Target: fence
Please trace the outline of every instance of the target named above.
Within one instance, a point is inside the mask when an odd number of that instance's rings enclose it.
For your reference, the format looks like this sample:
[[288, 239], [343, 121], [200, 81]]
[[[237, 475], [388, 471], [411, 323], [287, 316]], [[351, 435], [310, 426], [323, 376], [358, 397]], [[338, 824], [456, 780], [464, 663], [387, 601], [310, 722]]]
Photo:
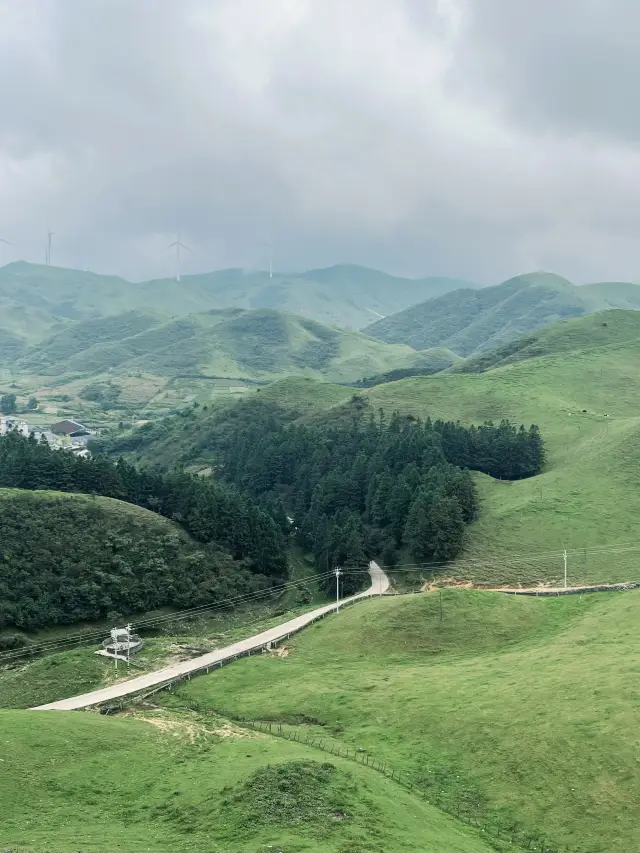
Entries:
[[524, 851], [539, 853], [602, 853], [598, 851], [558, 845], [513, 823], [507, 825], [476, 817], [470, 809], [425, 790], [413, 780], [410, 774], [393, 766], [389, 762], [379, 759], [367, 750], [336, 743], [316, 735], [302, 734], [294, 728], [289, 729], [283, 728], [282, 724], [271, 721], [251, 720], [240, 716], [221, 714], [215, 709], [205, 707], [190, 699], [190, 707], [201, 714], [214, 714], [225, 717], [248, 729], [281, 738], [319, 750], [327, 754], [357, 763], [383, 775], [447, 814], [478, 829], [482, 834], [483, 839], [499, 850], [513, 849], [514, 845]]

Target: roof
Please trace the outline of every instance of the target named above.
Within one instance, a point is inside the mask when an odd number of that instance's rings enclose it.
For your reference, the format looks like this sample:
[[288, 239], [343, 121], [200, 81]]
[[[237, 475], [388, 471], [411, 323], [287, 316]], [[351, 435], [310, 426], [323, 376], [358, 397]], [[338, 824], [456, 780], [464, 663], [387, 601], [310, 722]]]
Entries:
[[90, 434], [89, 428], [73, 420], [64, 420], [51, 426], [51, 431], [56, 434], [63, 435], [86, 434]]

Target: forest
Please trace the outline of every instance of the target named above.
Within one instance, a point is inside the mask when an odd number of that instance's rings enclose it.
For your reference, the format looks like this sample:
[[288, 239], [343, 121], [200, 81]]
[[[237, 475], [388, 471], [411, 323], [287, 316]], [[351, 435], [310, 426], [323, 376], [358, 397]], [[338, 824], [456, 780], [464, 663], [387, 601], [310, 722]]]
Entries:
[[[268, 590], [273, 586], [273, 579], [253, 573], [244, 561], [234, 561], [229, 553], [212, 544], [200, 546], [174, 526], [158, 516], [155, 523], [139, 511], [119, 511], [101, 498], [17, 490], [3, 495], [0, 505], [0, 630], [14, 628], [29, 631], [47, 627], [108, 618], [113, 624], [132, 614], [168, 606], [186, 608], [226, 601], [249, 592]], [[0, 638], [1, 651], [20, 636], [2, 633]]]
[[34, 437], [24, 438], [16, 433], [11, 433], [0, 440], [0, 486], [34, 490], [41, 489], [99, 495], [114, 498], [146, 508], [177, 522], [198, 542], [215, 544], [230, 552], [235, 560], [246, 560], [256, 572], [281, 579], [287, 574], [286, 549], [283, 532], [267, 509], [233, 487], [182, 472], [164, 475], [139, 470], [122, 459], [114, 462], [104, 457], [78, 457], [68, 452], [51, 449], [46, 442], [38, 442]]
[[[544, 460], [544, 444], [536, 426], [517, 428], [507, 421], [467, 428], [457, 423], [375, 412], [358, 397], [336, 412], [305, 422], [297, 421], [296, 415], [258, 397], [223, 410], [214, 416], [207, 443], [215, 461], [213, 477], [199, 477], [181, 469], [161, 472], [140, 469], [128, 461], [97, 454], [85, 459], [11, 432], [0, 440], [0, 487], [26, 490], [22, 501], [4, 499], [0, 505], [0, 625], [11, 624], [29, 629], [168, 605], [187, 607], [216, 600], [228, 593], [268, 587], [287, 577], [287, 549], [291, 535], [323, 574], [339, 565], [344, 571], [343, 593], [353, 592], [365, 582], [367, 561], [374, 558], [391, 567], [401, 559], [434, 568], [455, 558], [464, 547], [466, 527], [478, 513], [478, 499], [471, 469], [509, 480], [538, 474]], [[121, 535], [103, 509], [29, 501], [29, 493], [47, 491], [115, 498], [175, 522], [196, 550], [185, 557], [175, 538], [162, 534], [153, 547], [142, 533]]]
[[376, 415], [356, 397], [339, 418], [332, 416], [305, 423], [289, 423], [290, 416], [274, 404], [250, 401], [226, 412], [216, 434], [217, 476], [258, 499], [269, 500], [276, 518], [289, 514], [293, 519], [297, 541], [304, 550], [313, 554], [318, 569], [325, 571], [337, 565], [354, 570], [346, 576], [345, 593], [362, 583], [361, 573], [368, 559], [374, 556], [393, 566], [401, 554], [408, 554], [416, 564], [435, 566], [455, 558], [464, 546], [465, 526], [475, 518], [479, 503], [470, 470], [482, 471], [496, 477], [518, 479], [539, 473], [544, 460], [544, 445], [537, 426], [517, 428], [507, 421], [466, 428], [458, 423], [417, 419], [394, 413], [387, 419], [382, 411]]
[[[115, 462], [103, 457], [83, 458], [11, 432], [0, 440], [0, 486], [26, 490], [19, 501], [6, 495], [0, 503], [0, 622], [29, 629], [75, 621], [100, 618], [116, 612], [128, 613], [169, 605], [189, 607], [214, 601], [227, 595], [273, 585], [288, 576], [285, 530], [279, 527], [267, 508], [232, 486], [178, 472], [165, 475], [141, 471], [123, 460]], [[177, 523], [189, 537], [165, 536], [166, 529], [155, 531], [141, 523], [134, 525], [90, 504], [35, 500], [41, 490], [115, 498], [144, 508]], [[195, 547], [184, 545], [187, 538]]]

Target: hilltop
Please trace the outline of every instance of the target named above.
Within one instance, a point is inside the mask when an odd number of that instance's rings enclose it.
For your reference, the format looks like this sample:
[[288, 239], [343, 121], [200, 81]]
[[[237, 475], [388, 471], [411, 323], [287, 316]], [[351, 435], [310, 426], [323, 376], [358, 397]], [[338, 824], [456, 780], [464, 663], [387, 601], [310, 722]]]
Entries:
[[180, 282], [170, 278], [132, 283], [120, 277], [22, 262], [14, 262], [0, 268], [0, 303], [3, 329], [19, 338], [32, 340], [57, 324], [102, 317], [134, 311], [148, 312], [150, 305], [155, 311], [175, 317], [225, 308], [261, 309], [268, 308], [289, 311], [320, 322], [357, 329], [371, 322], [373, 318], [400, 310], [419, 300], [470, 284], [461, 280], [435, 277], [418, 279], [403, 278], [355, 265], [340, 265], [328, 268], [287, 274], [229, 269], [194, 275], [184, 275]]
[[[225, 578], [233, 575], [230, 558], [222, 552], [209, 549], [192, 539], [176, 524], [155, 513], [116, 499], [52, 491], [2, 488], [0, 492], [0, 536], [2, 541], [4, 582], [0, 586], [0, 631], [29, 631], [45, 626], [71, 624], [82, 620], [104, 618], [117, 619], [136, 611], [169, 605], [191, 597], [199, 584], [213, 596], [220, 581], [226, 593]], [[240, 570], [236, 578], [241, 587], [247, 580], [247, 573]]]
[[499, 285], [476, 290], [465, 288], [435, 297], [373, 323], [365, 328], [366, 333], [388, 343], [405, 343], [418, 350], [444, 346], [463, 357], [503, 345], [527, 333], [560, 320], [592, 313], [609, 308], [640, 309], [640, 286], [628, 283], [601, 283], [577, 287], [561, 276], [548, 273], [533, 273], [513, 278]]

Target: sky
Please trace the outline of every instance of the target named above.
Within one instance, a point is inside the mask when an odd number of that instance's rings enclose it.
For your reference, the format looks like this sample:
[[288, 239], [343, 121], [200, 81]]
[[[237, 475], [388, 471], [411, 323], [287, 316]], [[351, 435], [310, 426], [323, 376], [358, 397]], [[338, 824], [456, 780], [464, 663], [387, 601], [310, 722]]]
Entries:
[[347, 261], [410, 276], [449, 275], [487, 284], [530, 270], [549, 269], [577, 281], [640, 280], [640, 121], [636, 92], [640, 65], [640, 4], [633, 0], [200, 0], [0, 0], [0, 235], [3, 260], [44, 261], [47, 229], [52, 231], [52, 263], [141, 279], [172, 274], [170, 243], [179, 235], [192, 251], [184, 253], [184, 272], [227, 267], [266, 268], [272, 253], [275, 270], [309, 269]]

